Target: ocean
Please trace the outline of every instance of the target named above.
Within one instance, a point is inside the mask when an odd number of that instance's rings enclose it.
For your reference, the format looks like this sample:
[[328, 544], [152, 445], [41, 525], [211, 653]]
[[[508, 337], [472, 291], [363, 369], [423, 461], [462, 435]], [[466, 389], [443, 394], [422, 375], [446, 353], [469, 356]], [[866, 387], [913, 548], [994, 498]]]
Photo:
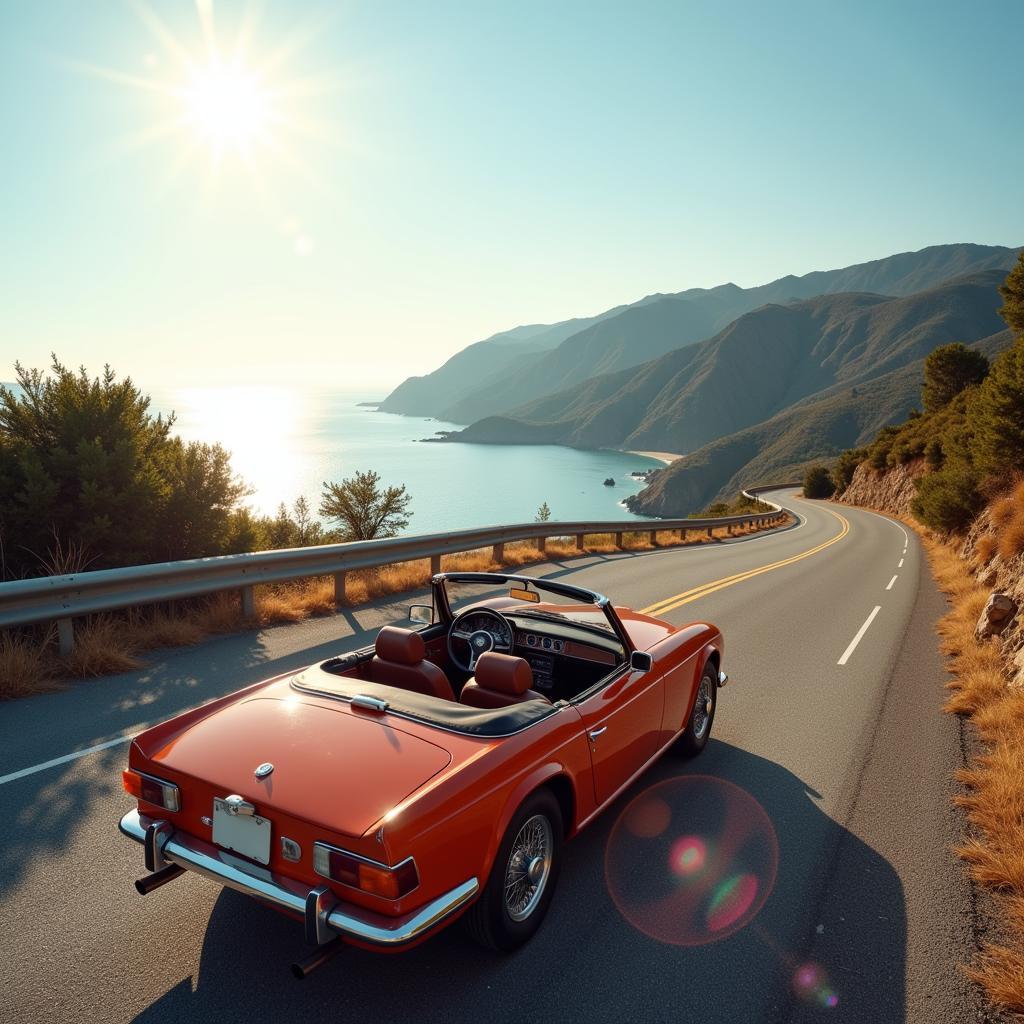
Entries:
[[[532, 520], [542, 502], [548, 502], [554, 520], [591, 519], [637, 519], [620, 504], [643, 485], [629, 473], [661, 466], [652, 458], [609, 450], [586, 451], [556, 446], [490, 445], [429, 443], [421, 440], [460, 427], [439, 420], [383, 413], [359, 403], [381, 399], [382, 395], [277, 386], [196, 386], [150, 391], [153, 411], [176, 412], [175, 431], [187, 440], [220, 441], [232, 454], [233, 469], [253, 488], [247, 504], [260, 514], [273, 514], [282, 501], [289, 505], [302, 494], [316, 511], [324, 481], [337, 482], [359, 470], [376, 470], [385, 484], [404, 484], [411, 496], [412, 518], [406, 533], [429, 533]], [[603, 485], [610, 476], [615, 486]]]

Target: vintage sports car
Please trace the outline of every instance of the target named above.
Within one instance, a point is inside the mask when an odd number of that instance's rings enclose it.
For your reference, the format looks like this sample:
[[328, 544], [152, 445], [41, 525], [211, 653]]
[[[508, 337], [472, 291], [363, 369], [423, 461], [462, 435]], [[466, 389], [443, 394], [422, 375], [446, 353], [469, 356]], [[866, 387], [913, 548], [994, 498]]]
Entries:
[[589, 823], [670, 746], [691, 757], [704, 749], [714, 720], [717, 688], [724, 684], [722, 634], [710, 624], [677, 626], [618, 607], [597, 593], [547, 580], [488, 573], [441, 573], [432, 580], [433, 606], [414, 606], [409, 614], [417, 630], [385, 626], [371, 647], [256, 684], [149, 729], [133, 739], [123, 785], [139, 804], [120, 821], [121, 832], [144, 845], [147, 875], [135, 885], [145, 895], [190, 869], [302, 919], [313, 953], [292, 966], [300, 978], [345, 942], [376, 949], [395, 949], [417, 943], [463, 914], [475, 938], [499, 950], [512, 950], [530, 938], [545, 916], [558, 876], [563, 843]]

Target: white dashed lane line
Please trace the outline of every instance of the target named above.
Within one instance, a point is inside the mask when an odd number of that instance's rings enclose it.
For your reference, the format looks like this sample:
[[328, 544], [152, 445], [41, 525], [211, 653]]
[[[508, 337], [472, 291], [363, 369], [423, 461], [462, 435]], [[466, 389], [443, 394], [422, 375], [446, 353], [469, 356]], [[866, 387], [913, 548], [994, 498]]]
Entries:
[[894, 575], [885, 588], [887, 591], [891, 590], [893, 586], [899, 577], [898, 575]]
[[876, 606], [867, 618], [837, 663], [840, 666], [845, 665], [856, 649], [859, 643], [871, 625], [881, 608], [881, 606]]
[[898, 564], [897, 568], [902, 568], [904, 564], [905, 559], [901, 558]]
[[129, 742], [134, 736], [124, 736], [102, 743], [26, 768], [4, 775], [0, 777], [0, 785], [2, 785], [64, 763], [70, 762], [117, 745]]

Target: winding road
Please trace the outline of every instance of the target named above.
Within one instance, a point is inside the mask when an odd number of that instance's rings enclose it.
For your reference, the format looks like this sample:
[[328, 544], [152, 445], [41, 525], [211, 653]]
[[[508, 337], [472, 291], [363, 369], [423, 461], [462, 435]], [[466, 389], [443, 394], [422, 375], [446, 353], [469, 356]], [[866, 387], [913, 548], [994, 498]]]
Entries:
[[[945, 607], [928, 574], [918, 543], [901, 525], [866, 511], [797, 500], [783, 491], [774, 496], [799, 512], [800, 523], [782, 531], [696, 547], [594, 556], [527, 569], [607, 593], [616, 601], [678, 622], [707, 618], [723, 627], [730, 684], [721, 691], [711, 744], [695, 762], [667, 755], [597, 822], [567, 846], [558, 890], [544, 926], [532, 942], [510, 958], [485, 953], [455, 928], [397, 957], [347, 950], [301, 984], [292, 980], [287, 964], [303, 951], [300, 925], [190, 874], [144, 898], [130, 884], [143, 873], [140, 848], [118, 836], [117, 821], [132, 802], [119, 788], [127, 738], [148, 724], [251, 682], [368, 641], [380, 624], [403, 619], [409, 596], [307, 623], [221, 639], [159, 655], [146, 670], [0, 706], [0, 910], [0, 1021], [396, 1021], [546, 1021], [798, 1022], [818, 1020], [952, 1024], [979, 1019], [979, 998], [958, 969], [975, 951], [970, 888], [948, 849], [960, 839], [950, 774], [962, 761], [959, 724], [941, 711], [946, 676], [932, 626]], [[626, 922], [605, 884], [605, 851], [617, 817], [629, 801], [655, 783], [694, 775], [711, 800], [722, 779], [742, 788], [766, 811], [779, 841], [778, 869], [770, 895], [752, 924], [715, 944], [692, 946], [659, 943]]]

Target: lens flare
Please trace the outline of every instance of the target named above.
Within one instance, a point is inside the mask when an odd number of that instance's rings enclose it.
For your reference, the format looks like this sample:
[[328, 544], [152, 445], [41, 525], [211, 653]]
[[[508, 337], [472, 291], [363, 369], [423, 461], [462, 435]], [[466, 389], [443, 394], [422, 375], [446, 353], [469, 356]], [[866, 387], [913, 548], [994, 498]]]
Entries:
[[743, 918], [757, 898], [759, 886], [757, 878], [750, 874], [732, 876], [719, 885], [712, 896], [707, 912], [707, 926], [710, 931], [716, 933], [724, 931]]
[[648, 799], [638, 800], [631, 804], [625, 819], [625, 827], [635, 836], [642, 839], [651, 839], [663, 834], [668, 827], [671, 819], [671, 810], [665, 802], [657, 797], [652, 797]]
[[700, 872], [705, 866], [707, 857], [707, 846], [701, 838], [694, 836], [686, 836], [676, 841], [671, 847], [669, 860], [670, 868], [678, 875], [685, 877], [694, 875]]
[[835, 1008], [839, 1002], [838, 996], [830, 986], [826, 972], [820, 965], [813, 963], [807, 963], [799, 966], [794, 973], [792, 983], [794, 993], [802, 1002], [814, 1004], [826, 1009]]
[[657, 784], [635, 798], [624, 810], [611, 830], [605, 854], [605, 870], [608, 889], [620, 913], [633, 927], [659, 941], [675, 945], [694, 946], [717, 941], [740, 930], [758, 914], [773, 888], [778, 866], [778, 840], [768, 815], [753, 797], [732, 783], [706, 776], [684, 776]]

